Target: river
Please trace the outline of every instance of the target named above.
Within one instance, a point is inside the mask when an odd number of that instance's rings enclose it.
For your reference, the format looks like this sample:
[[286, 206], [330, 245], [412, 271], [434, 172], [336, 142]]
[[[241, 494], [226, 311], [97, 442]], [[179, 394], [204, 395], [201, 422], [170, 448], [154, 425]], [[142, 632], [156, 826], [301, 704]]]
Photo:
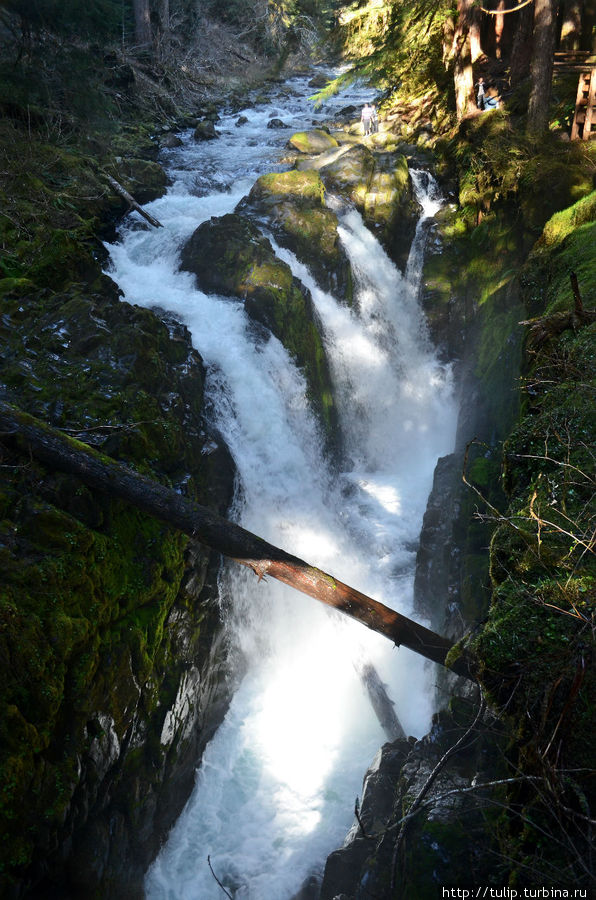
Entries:
[[[201, 293], [194, 285], [194, 276], [179, 270], [179, 249], [202, 221], [232, 211], [260, 174], [287, 168], [282, 159], [289, 135], [331, 118], [340, 107], [371, 98], [363, 86], [353, 86], [314, 111], [306, 76], [272, 89], [270, 99], [240, 111], [249, 121], [237, 127], [238, 112], [222, 114], [219, 140], [196, 144], [190, 131], [183, 136], [183, 146], [162, 154], [173, 183], [166, 195], [147, 208], [165, 227], [149, 230], [135, 213], [122, 225], [118, 241], [110, 246], [110, 273], [130, 303], [168, 310], [186, 324], [207, 368], [207, 403], [212, 424], [227, 442], [238, 469], [238, 486], [231, 516], [245, 527], [408, 616], [411, 612], [416, 545], [437, 459], [453, 449], [456, 415], [449, 369], [439, 363], [429, 341], [417, 296], [427, 223], [439, 205], [432, 182], [423, 172], [413, 175], [424, 211], [404, 278], [354, 210], [341, 213], [340, 235], [356, 276], [356, 301], [352, 310], [318, 288], [308, 270], [287, 251], [276, 248], [313, 295], [329, 357], [344, 440], [342, 460], [329, 461], [307, 400], [304, 378], [278, 339], [257, 337], [240, 302]], [[248, 664], [225, 719], [204, 753], [193, 795], [146, 878], [148, 900], [219, 900], [224, 894], [213, 874], [236, 900], [290, 900], [311, 873], [321, 873], [327, 853], [341, 844], [353, 818], [354, 798], [361, 793], [362, 776], [385, 738], [357, 673], [360, 666], [371, 662], [385, 683], [406, 733], [421, 737], [428, 729], [433, 709], [433, 669], [421, 659], [281, 584], [259, 582], [252, 574], [231, 565], [221, 575], [221, 593], [230, 631]], [[273, 114], [285, 123], [285, 129], [265, 128]]]

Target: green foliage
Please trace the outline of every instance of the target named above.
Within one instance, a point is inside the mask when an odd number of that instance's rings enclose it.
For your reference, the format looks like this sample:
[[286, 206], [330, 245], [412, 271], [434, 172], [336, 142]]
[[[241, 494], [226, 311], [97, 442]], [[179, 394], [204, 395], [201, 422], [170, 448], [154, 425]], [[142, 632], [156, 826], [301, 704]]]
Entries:
[[381, 6], [375, 3], [353, 3], [344, 7], [339, 14], [339, 40], [344, 54], [354, 65], [350, 71], [340, 76], [316, 96], [321, 101], [356, 78], [368, 79], [377, 89], [386, 91], [381, 108], [403, 103], [413, 108], [420, 107], [422, 113], [441, 117], [441, 111], [452, 103], [449, 75], [443, 62], [443, 25], [452, 12], [450, 3], [446, 0], [424, 3], [417, 0], [390, 0]]
[[[521, 882], [548, 876], [551, 883], [587, 884], [589, 867], [585, 867], [586, 834], [580, 818], [596, 801], [593, 782], [594, 693], [596, 689], [594, 631], [596, 612], [596, 563], [594, 541], [594, 423], [596, 419], [596, 359], [595, 324], [577, 319], [573, 329], [568, 315], [566, 330], [547, 331], [549, 318], [559, 323], [562, 306], [572, 309], [573, 297], [567, 285], [570, 269], [581, 271], [584, 297], [592, 302], [596, 285], [596, 270], [586, 259], [594, 245], [594, 194], [550, 219], [522, 275], [528, 304], [541, 312], [545, 337], [528, 351], [523, 414], [505, 445], [504, 486], [509, 497], [491, 541], [490, 572], [494, 590], [488, 621], [470, 642], [482, 665], [481, 678], [494, 706], [502, 708], [511, 730], [510, 758], [517, 771], [550, 785], [547, 792], [522, 785], [508, 791], [507, 804], [521, 813], [509, 817], [501, 823], [501, 844]], [[482, 473], [475, 464], [470, 471], [482, 482]], [[548, 791], [557, 797], [558, 812], [553, 815], [553, 800]], [[576, 774], [570, 779], [564, 774], [572, 768]]]

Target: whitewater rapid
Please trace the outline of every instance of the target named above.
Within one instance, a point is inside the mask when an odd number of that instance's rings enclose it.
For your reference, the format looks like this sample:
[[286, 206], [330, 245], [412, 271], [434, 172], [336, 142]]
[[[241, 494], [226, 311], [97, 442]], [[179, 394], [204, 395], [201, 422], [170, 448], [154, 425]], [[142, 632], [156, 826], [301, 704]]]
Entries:
[[[425, 222], [439, 206], [426, 175], [415, 173], [418, 195], [425, 205], [406, 276], [402, 277], [354, 210], [341, 213], [339, 233], [354, 270], [357, 297], [351, 309], [320, 289], [308, 271], [288, 250], [275, 249], [312, 293], [329, 358], [344, 441], [344, 454], [339, 464], [326, 459], [318, 426], [308, 404], [303, 376], [277, 338], [257, 338], [240, 302], [197, 291], [192, 274], [179, 271], [179, 250], [201, 221], [233, 211], [259, 174], [283, 167], [283, 147], [290, 134], [369, 94], [359, 87], [313, 114], [306, 78], [292, 80], [272, 102], [240, 111], [250, 121], [237, 129], [237, 113], [222, 117], [220, 140], [197, 146], [187, 133], [182, 147], [165, 155], [173, 183], [167, 194], [147, 207], [165, 227], [148, 230], [133, 214], [110, 249], [110, 272], [129, 302], [169, 311], [186, 324], [207, 368], [206, 395], [212, 423], [233, 454], [238, 474], [238, 491], [232, 514], [243, 526], [405, 614], [411, 614], [415, 548], [437, 458], [452, 451], [456, 416], [449, 371], [438, 362], [428, 339], [418, 297]], [[145, 880], [148, 900], [215, 900], [224, 895], [213, 874], [237, 900], [290, 900], [310, 873], [321, 873], [327, 854], [343, 842], [366, 769], [385, 737], [359, 679], [358, 666], [373, 662], [388, 689], [406, 733], [421, 736], [428, 728], [433, 709], [432, 668], [416, 656], [279, 583], [263, 582], [231, 563], [220, 577], [228, 628], [248, 664], [224, 722], [204, 752], [193, 795]], [[286, 133], [263, 136], [272, 112], [288, 124]]]

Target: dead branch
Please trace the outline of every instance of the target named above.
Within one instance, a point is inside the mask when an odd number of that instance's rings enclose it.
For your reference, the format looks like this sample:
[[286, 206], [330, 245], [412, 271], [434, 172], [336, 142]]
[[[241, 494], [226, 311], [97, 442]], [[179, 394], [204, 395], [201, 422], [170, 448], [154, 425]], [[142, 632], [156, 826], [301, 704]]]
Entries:
[[125, 199], [131, 208], [136, 211], [152, 225], [155, 227], [163, 227], [161, 223], [147, 212], [142, 207], [126, 189], [116, 181], [113, 177], [104, 172], [104, 176], [117, 193]]
[[531, 4], [534, 0], [524, 0], [521, 4], [518, 0], [518, 6], [510, 9], [489, 10], [481, 6], [477, 7], [480, 11], [488, 15], [497, 16], [517, 12], [526, 6]]
[[231, 900], [233, 900], [232, 896], [227, 890], [216, 875], [213, 869], [210, 859], [210, 855], [208, 855], [207, 860], [211, 873], [214, 879], [218, 885], [225, 894]]

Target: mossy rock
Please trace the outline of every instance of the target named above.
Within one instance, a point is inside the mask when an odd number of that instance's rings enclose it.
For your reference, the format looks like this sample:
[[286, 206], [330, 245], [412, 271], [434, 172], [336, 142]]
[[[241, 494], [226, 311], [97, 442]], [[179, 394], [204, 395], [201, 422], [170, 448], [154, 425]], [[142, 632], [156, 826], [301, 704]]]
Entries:
[[289, 146], [297, 150], [301, 153], [309, 155], [315, 155], [335, 147], [339, 146], [337, 140], [325, 131], [317, 129], [316, 130], [295, 133], [289, 140]]
[[361, 210], [364, 206], [364, 201], [375, 167], [375, 161], [372, 152], [361, 143], [350, 148], [340, 156], [327, 164], [320, 169], [320, 174], [326, 188], [335, 192], [355, 203]]
[[402, 154], [384, 154], [375, 155], [375, 168], [364, 198], [363, 215], [365, 221], [373, 230], [391, 257], [403, 272], [405, 270], [420, 211], [420, 207], [415, 197], [407, 160]]
[[182, 268], [195, 274], [199, 288], [208, 292], [231, 295], [243, 301], [249, 316], [269, 329], [284, 345], [304, 371], [310, 400], [321, 422], [329, 447], [337, 441], [337, 416], [327, 358], [310, 294], [292, 274], [290, 267], [276, 256], [269, 241], [249, 219], [237, 214], [229, 214], [219, 218], [213, 218], [198, 227], [182, 250], [181, 259]]
[[168, 178], [162, 166], [153, 161], [128, 157], [126, 158], [117, 158], [114, 165], [108, 168], [108, 172], [127, 189], [130, 194], [136, 199], [138, 203], [143, 204], [159, 198], [165, 193], [168, 183]]
[[293, 251], [299, 260], [308, 265], [319, 285], [339, 298], [351, 304], [352, 296], [352, 281], [350, 265], [339, 239], [337, 214], [325, 207], [325, 192], [323, 184], [317, 172], [292, 170], [284, 173], [272, 173], [260, 177], [251, 190], [247, 200], [240, 204], [239, 211], [247, 211], [272, 228], [279, 243]]
[[390, 153], [374, 153], [366, 146], [358, 144], [331, 161], [320, 167], [319, 171], [326, 188], [331, 192], [338, 194], [351, 203], [362, 213], [364, 220], [402, 271], [405, 269], [420, 210], [419, 205], [415, 199], [407, 161], [403, 155]]
[[[215, 672], [208, 649], [219, 628], [218, 609], [199, 599], [209, 557], [195, 553], [194, 587], [186, 589], [188, 539], [130, 507], [84, 487], [75, 479], [32, 463], [27, 452], [12, 444], [3, 446], [3, 458], [11, 467], [0, 491], [0, 554], [3, 576], [0, 590], [0, 662], [4, 687], [0, 709], [0, 766], [2, 786], [0, 816], [2, 889], [63, 865], [57, 849], [76, 835], [95, 803], [107, 809], [118, 794], [127, 751], [126, 735], [137, 728], [144, 759], [128, 788], [157, 796], [169, 776], [148, 751], [146, 734], [160, 733], [169, 702], [191, 661]], [[204, 454], [207, 437], [201, 413], [204, 369], [185, 328], [174, 321], [162, 322], [154, 313], [122, 303], [114, 284], [104, 277], [85, 290], [75, 285], [63, 293], [7, 294], [0, 329], [4, 348], [0, 377], [3, 395], [16, 405], [159, 478], [223, 513], [229, 500], [234, 475], [221, 450]], [[191, 788], [195, 761], [183, 759], [188, 743], [201, 741], [199, 727], [192, 738], [179, 735], [168, 749], [171, 765]], [[118, 765], [109, 764], [108, 744], [93, 751], [89, 723], [104, 714], [119, 745]], [[160, 823], [152, 817], [149, 831], [171, 826], [172, 818]], [[143, 855], [153, 839], [146, 834], [136, 849]], [[86, 895], [91, 896], [92, 873], [89, 869]], [[164, 812], [171, 801], [162, 798]], [[108, 853], [105, 843], [96, 852]], [[195, 622], [189, 629], [185, 615]]]
[[324, 186], [316, 172], [291, 170], [287, 172], [271, 173], [261, 176], [255, 183], [250, 192], [249, 198], [251, 203], [263, 206], [274, 206], [283, 200], [290, 200], [295, 204], [310, 207], [324, 205]]

